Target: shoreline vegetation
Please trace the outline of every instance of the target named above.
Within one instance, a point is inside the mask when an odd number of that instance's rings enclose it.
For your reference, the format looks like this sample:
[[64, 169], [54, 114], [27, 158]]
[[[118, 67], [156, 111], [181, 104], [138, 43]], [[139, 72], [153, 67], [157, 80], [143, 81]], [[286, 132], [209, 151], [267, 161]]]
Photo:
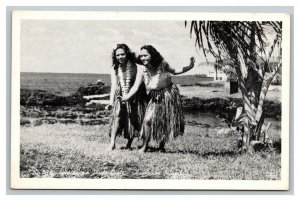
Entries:
[[[74, 123], [94, 125], [101, 122], [104, 123], [108, 121], [109, 112], [104, 110], [105, 105], [108, 104], [110, 87], [105, 85], [102, 81], [98, 83], [79, 87], [76, 92], [66, 96], [50, 93], [45, 90], [29, 89], [21, 89], [20, 106], [21, 104], [21, 125], [31, 124], [34, 125], [45, 123], [53, 124], [58, 122], [63, 123]], [[211, 112], [217, 115], [221, 113], [228, 112], [226, 109], [233, 103], [238, 106], [242, 106], [242, 100], [239, 93], [233, 94], [229, 94], [224, 88], [224, 82], [203, 82], [201, 85], [197, 83], [193, 85], [180, 85], [179, 88], [181, 92], [184, 112]], [[265, 113], [266, 117], [273, 118], [277, 120], [281, 120], [281, 105], [278, 87], [274, 91], [270, 91], [270, 98], [267, 98], [265, 105]], [[82, 119], [90, 119], [91, 121], [85, 121]], [[96, 118], [100, 118], [96, 122]]]
[[[103, 109], [109, 98], [108, 94], [110, 87], [105, 83], [100, 81], [94, 84], [87, 84], [83, 86], [79, 86], [75, 92], [64, 94], [58, 94], [54, 91], [40, 90], [21, 87], [20, 113], [21, 117], [21, 150], [20, 154], [21, 160], [20, 170], [22, 178], [92, 178], [131, 179], [199, 179], [244, 180], [280, 180], [280, 168], [281, 155], [280, 140], [281, 130], [280, 126], [271, 127], [269, 138], [273, 142], [271, 146], [252, 153], [240, 154], [237, 149], [238, 136], [223, 125], [214, 126], [201, 123], [194, 119], [187, 118], [185, 134], [173, 140], [166, 144], [166, 153], [159, 153], [156, 144], [150, 143], [150, 152], [143, 155], [138, 154], [136, 150], [140, 142], [135, 139], [131, 150], [125, 150], [126, 140], [117, 137], [117, 149], [111, 152], [106, 151], [109, 141], [108, 131], [109, 127], [110, 112]], [[183, 99], [184, 113], [205, 112], [216, 114], [227, 111], [233, 101], [236, 105], [242, 104], [241, 95], [227, 93], [222, 83], [205, 81], [200, 84], [183, 83], [179, 88]], [[266, 116], [281, 121], [281, 88], [279, 86], [268, 93], [265, 108]], [[103, 94], [100, 96], [93, 96], [93, 94]]]

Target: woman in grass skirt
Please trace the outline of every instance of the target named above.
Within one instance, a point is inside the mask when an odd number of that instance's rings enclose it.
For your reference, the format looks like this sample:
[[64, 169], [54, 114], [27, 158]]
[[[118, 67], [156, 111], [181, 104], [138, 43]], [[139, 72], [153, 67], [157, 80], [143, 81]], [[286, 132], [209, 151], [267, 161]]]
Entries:
[[172, 83], [170, 74], [177, 75], [188, 71], [194, 67], [195, 58], [191, 57], [190, 61], [190, 65], [178, 70], [173, 69], [163, 58], [157, 50], [152, 45], [146, 45], [141, 48], [139, 59], [143, 66], [139, 67], [135, 82], [128, 94], [122, 97], [122, 101], [130, 101], [133, 95], [137, 92], [140, 85], [145, 83], [148, 94], [148, 103], [145, 114], [140, 135], [143, 140], [143, 143], [139, 151], [146, 153], [150, 139], [159, 144], [159, 149], [164, 152], [165, 150], [164, 146], [167, 141], [180, 135], [183, 135], [185, 123], [182, 108], [182, 103], [178, 89], [175, 84]]
[[137, 90], [137, 93], [128, 101], [126, 103], [122, 102], [120, 98], [127, 95], [127, 94], [133, 85], [136, 77], [137, 71], [137, 67], [135, 54], [131, 52], [126, 44], [118, 44], [116, 48], [113, 51], [112, 55], [113, 67], [111, 71], [111, 86], [110, 105], [108, 105], [106, 109], [112, 109], [110, 133], [111, 141], [110, 145], [108, 149], [111, 150], [115, 149], [115, 141], [117, 135], [123, 135], [124, 138], [128, 139], [128, 144], [127, 142], [126, 148], [130, 148], [134, 137], [139, 135], [143, 119], [146, 106], [146, 90], [145, 85], [141, 85]]

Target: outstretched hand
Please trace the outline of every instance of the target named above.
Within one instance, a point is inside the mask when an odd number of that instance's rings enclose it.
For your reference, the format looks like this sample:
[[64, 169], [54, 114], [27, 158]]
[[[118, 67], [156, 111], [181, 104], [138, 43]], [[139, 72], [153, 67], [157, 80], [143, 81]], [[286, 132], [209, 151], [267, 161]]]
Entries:
[[196, 58], [192, 57], [190, 59], [190, 67], [193, 68], [194, 67], [195, 59]]
[[111, 110], [112, 109], [112, 105], [107, 105], [105, 108], [105, 110]]

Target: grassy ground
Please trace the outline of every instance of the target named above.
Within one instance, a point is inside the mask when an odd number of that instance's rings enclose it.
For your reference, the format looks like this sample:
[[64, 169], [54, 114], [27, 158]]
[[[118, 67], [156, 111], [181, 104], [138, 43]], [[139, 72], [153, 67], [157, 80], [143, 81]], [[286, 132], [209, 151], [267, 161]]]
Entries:
[[[221, 128], [217, 127], [206, 128], [199, 126], [187, 125], [184, 136], [180, 137], [166, 144], [166, 153], [160, 153], [154, 148], [144, 154], [139, 154], [136, 148], [140, 142], [136, 139], [131, 150], [123, 150], [126, 142], [123, 138], [117, 138], [117, 149], [111, 152], [106, 151], [109, 143], [108, 125], [85, 126], [77, 124], [63, 124], [57, 123], [52, 125], [44, 124], [34, 127], [21, 126], [21, 164], [20, 169], [22, 177], [75, 178], [122, 178], [141, 179], [145, 178], [154, 179], [184, 179], [261, 180], [280, 180], [281, 160], [281, 153], [273, 149], [269, 149], [251, 154], [238, 154], [236, 136], [222, 133], [218, 134]], [[43, 89], [63, 94], [75, 92], [81, 82], [86, 84], [87, 80], [97, 80], [99, 76], [86, 77], [70, 75], [48, 75], [44, 77], [37, 74], [33, 83], [31, 73], [21, 83], [28, 88], [40, 86], [36, 83], [43, 83]], [[206, 87], [190, 86], [188, 87], [179, 87], [182, 95], [189, 97], [200, 97], [204, 99], [215, 98], [242, 98], [240, 93], [230, 95], [226, 93], [224, 87]], [[279, 90], [268, 91], [267, 100], [281, 101], [281, 90], [279, 86]], [[280, 140], [280, 124], [271, 127], [270, 138], [274, 141]], [[70, 83], [70, 76], [75, 78]], [[188, 78], [181, 82], [187, 83]], [[50, 81], [56, 79], [60, 82]]]
[[[154, 147], [148, 153], [142, 154], [137, 153], [138, 140], [136, 138], [130, 151], [123, 149], [126, 143], [125, 139], [117, 138], [117, 149], [111, 152], [106, 150], [109, 144], [108, 125], [100, 125], [92, 126], [76, 124], [65, 124], [57, 123], [52, 125], [44, 124], [35, 127], [27, 126], [21, 126], [21, 177], [29, 178], [33, 177], [62, 178], [112, 178], [149, 179], [187, 179], [242, 180], [280, 180], [281, 160], [281, 153], [274, 149], [270, 149], [250, 154], [239, 154], [237, 148], [237, 136], [218, 132], [223, 129], [213, 124], [213, 120], [208, 117], [201, 118], [190, 115], [186, 120], [199, 121], [203, 124], [209, 123], [213, 127], [207, 128], [200, 126], [187, 125], [184, 135], [166, 144], [167, 153], [160, 153]], [[182, 95], [189, 97], [200, 97], [204, 99], [217, 98], [242, 98], [240, 93], [230, 95], [221, 87], [206, 87], [191, 86], [187, 87], [179, 87]], [[273, 141], [279, 141], [281, 129], [280, 121], [272, 124], [269, 136]], [[268, 92], [267, 99], [277, 101], [281, 100], [281, 89]], [[202, 122], [203, 118], [209, 122]]]
[[[229, 134], [218, 134], [219, 128], [206, 128], [187, 125], [185, 135], [177, 138], [166, 145], [167, 153], [160, 153], [154, 148], [147, 153], [143, 154], [139, 154], [136, 149], [139, 143], [137, 139], [134, 141], [132, 150], [125, 150], [121, 148], [125, 146], [126, 141], [122, 138], [117, 138], [117, 149], [111, 152], [106, 151], [109, 141], [107, 125], [87, 126], [83, 126], [75, 124], [58, 124], [50, 125], [44, 124], [37, 127], [21, 127], [21, 177], [44, 177], [67, 178], [122, 178], [141, 179], [145, 178], [154, 179], [206, 179], [265, 180], [275, 180], [280, 179], [280, 164], [281, 158], [280, 154], [274, 150], [267, 150], [250, 154], [238, 154], [236, 148], [236, 137]], [[280, 138], [278, 130], [273, 130], [271, 138], [275, 140]]]

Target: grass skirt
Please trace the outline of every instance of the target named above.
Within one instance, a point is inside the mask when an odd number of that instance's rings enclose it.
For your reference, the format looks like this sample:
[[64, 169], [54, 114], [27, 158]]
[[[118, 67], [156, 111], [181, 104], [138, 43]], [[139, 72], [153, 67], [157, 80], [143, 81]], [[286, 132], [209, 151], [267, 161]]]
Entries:
[[151, 138], [150, 139], [155, 141], [156, 143], [165, 142], [180, 135], [183, 135], [184, 132], [185, 122], [182, 110], [182, 103], [179, 92], [178, 88], [172, 82], [168, 87], [158, 90], [151, 90], [148, 96], [150, 100], [146, 109], [145, 114], [145, 119], [144, 119], [140, 137], [145, 139], [145, 124], [150, 125], [150, 134]]
[[120, 118], [119, 125], [117, 132], [117, 136], [121, 134], [124, 138], [129, 139], [136, 136], [139, 136], [139, 134], [144, 117], [146, 107], [147, 103], [147, 96], [146, 92], [145, 85], [142, 84], [139, 89], [137, 93], [129, 100], [127, 102], [123, 102], [123, 103], [117, 99], [117, 96], [122, 96], [122, 92], [120, 84], [116, 89], [115, 94], [114, 103], [111, 115], [109, 136], [111, 135], [112, 129], [115, 125], [116, 121], [116, 118], [119, 117]]

